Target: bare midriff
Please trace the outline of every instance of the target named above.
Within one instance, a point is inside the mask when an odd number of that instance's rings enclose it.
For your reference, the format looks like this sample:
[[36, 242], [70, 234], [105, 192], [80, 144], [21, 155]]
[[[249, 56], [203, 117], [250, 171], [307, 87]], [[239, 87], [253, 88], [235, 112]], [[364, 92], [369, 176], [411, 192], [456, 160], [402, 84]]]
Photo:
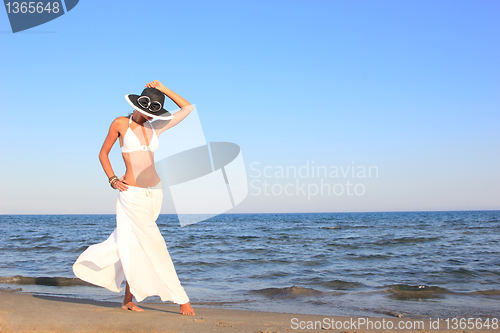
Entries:
[[126, 168], [124, 179], [129, 185], [146, 188], [147, 187], [153, 187], [158, 184], [161, 180], [156, 171], [154, 163], [154, 153], [146, 151], [135, 151], [137, 152], [122, 153]]

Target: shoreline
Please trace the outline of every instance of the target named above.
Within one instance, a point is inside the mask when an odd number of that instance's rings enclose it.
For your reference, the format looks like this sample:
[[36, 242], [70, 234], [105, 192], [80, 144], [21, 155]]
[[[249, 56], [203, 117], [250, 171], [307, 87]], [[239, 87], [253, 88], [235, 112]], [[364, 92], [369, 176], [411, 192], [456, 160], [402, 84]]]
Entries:
[[[224, 310], [235, 310], [307, 315], [367, 317], [385, 318], [406, 317], [416, 319], [465, 317], [466, 318], [492, 318], [500, 313], [499, 290], [486, 290], [482, 292], [455, 292], [433, 286], [426, 288], [414, 286], [395, 285], [396, 288], [386, 288], [379, 290], [360, 291], [344, 290], [327, 292], [298, 286], [262, 289], [253, 292], [240, 290], [239, 297], [234, 298], [232, 294], [221, 295], [213, 291], [197, 289], [191, 293], [203, 295], [203, 297], [191, 299], [191, 303], [196, 306]], [[61, 286], [30, 284], [24, 285], [20, 283], [0, 283], [0, 293], [16, 293], [70, 299], [112, 303], [119, 303], [123, 299], [124, 293], [113, 293], [93, 285], [88, 285], [94, 289], [98, 289], [100, 293], [90, 292], [86, 286], [82, 286], [82, 290], [76, 290], [67, 277], [60, 281], [54, 280]], [[151, 304], [173, 304], [169, 302], [162, 302], [158, 296], [152, 296], [137, 304], [141, 306]], [[30, 283], [29, 279], [46, 280], [51, 277], [25, 277]], [[71, 292], [66, 294], [68, 285]]]
[[[0, 291], [0, 332], [152, 332], [282, 332], [289, 331], [312, 332], [328, 331], [347, 332], [377, 332], [400, 331], [423, 332], [427, 331], [442, 332], [457, 332], [456, 328], [450, 326], [452, 322], [447, 323], [444, 319], [413, 319], [409, 318], [357, 317], [312, 315], [209, 308], [193, 305], [196, 316], [185, 316], [180, 314], [178, 305], [149, 303], [138, 304], [146, 311], [136, 312], [123, 310], [120, 303], [24, 293]], [[475, 332], [498, 331], [498, 329], [463, 329], [457, 328], [464, 332]], [[486, 321], [486, 317], [480, 320]]]

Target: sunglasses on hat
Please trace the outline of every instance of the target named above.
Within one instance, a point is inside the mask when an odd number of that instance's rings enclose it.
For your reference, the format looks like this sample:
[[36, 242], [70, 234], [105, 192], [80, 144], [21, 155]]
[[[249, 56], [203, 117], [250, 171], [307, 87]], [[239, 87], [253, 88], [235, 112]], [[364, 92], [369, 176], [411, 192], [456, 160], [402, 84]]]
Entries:
[[157, 112], [161, 110], [162, 110], [162, 105], [160, 102], [156, 101], [151, 102], [151, 99], [147, 96], [139, 96], [141, 97], [137, 98], [137, 103], [143, 108], [148, 109], [152, 112]]

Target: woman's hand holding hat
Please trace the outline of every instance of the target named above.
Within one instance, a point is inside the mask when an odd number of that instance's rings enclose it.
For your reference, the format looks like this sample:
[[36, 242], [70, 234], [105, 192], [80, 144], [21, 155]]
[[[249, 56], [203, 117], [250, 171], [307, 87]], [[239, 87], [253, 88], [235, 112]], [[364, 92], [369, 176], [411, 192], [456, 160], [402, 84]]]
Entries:
[[159, 81], [157, 79], [146, 84], [145, 88], [154, 88], [160, 91], [165, 95], [169, 97], [175, 104], [181, 108], [188, 106], [192, 105], [191, 104], [183, 98], [168, 88], [167, 88]]
[[165, 93], [164, 91], [166, 87], [159, 81], [157, 80], [153, 80], [155, 81], [150, 82], [145, 85], [145, 87], [150, 88], [155, 88]]

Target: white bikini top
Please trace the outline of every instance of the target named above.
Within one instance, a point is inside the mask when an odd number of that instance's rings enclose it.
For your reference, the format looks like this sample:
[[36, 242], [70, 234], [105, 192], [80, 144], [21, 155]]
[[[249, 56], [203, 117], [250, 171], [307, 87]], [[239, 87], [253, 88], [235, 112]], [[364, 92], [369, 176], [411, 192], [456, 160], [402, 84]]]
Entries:
[[153, 152], [158, 149], [159, 145], [159, 141], [157, 136], [150, 122], [148, 122], [153, 132], [153, 136], [149, 145], [150, 146], [142, 145], [137, 137], [133, 132], [130, 127], [131, 122], [132, 120], [132, 116], [130, 116], [128, 128], [124, 136], [123, 141], [123, 145], [121, 148], [122, 153], [127, 153], [135, 151], [149, 151]]

